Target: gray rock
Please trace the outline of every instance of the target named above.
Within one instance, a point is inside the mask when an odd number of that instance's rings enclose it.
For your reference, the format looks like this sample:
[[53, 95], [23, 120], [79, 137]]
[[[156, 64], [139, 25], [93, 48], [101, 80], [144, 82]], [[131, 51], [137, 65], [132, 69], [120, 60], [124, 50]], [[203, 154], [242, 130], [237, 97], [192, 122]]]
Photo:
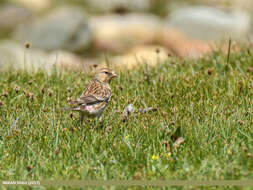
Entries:
[[14, 34], [14, 38], [23, 43], [28, 41], [32, 43], [33, 47], [41, 48], [47, 50], [64, 49], [73, 51], [77, 51], [84, 48], [89, 44], [91, 35], [88, 25], [87, 18], [84, 13], [83, 10], [76, 7], [63, 7], [55, 10], [50, 13], [50, 14], [38, 19], [32, 23], [27, 25], [24, 25], [17, 30]]
[[1, 32], [4, 30], [7, 31], [13, 30], [18, 24], [25, 22], [31, 19], [33, 14], [29, 9], [28, 9], [22, 6], [12, 5], [5, 5], [0, 7], [0, 27], [2, 31]]
[[32, 70], [38, 70], [39, 68], [44, 70], [49, 71], [51, 66], [51, 63], [47, 62], [48, 58], [46, 54], [36, 50], [25, 49], [25, 47], [15, 42], [5, 40], [0, 42], [0, 58], [1, 56], [0, 63], [0, 70], [3, 70], [11, 68], [14, 69], [19, 69], [31, 71]]
[[190, 37], [198, 39], [209, 40], [215, 40], [228, 39], [230, 35], [234, 39], [241, 39], [242, 37], [246, 37], [250, 29], [250, 18], [246, 13], [238, 11], [225, 11], [210, 7], [206, 6], [191, 6], [189, 7], [181, 8], [177, 10], [172, 11], [172, 12], [168, 17], [168, 24], [170, 27], [174, 27], [182, 31]]
[[54, 51], [50, 53], [37, 49], [32, 48], [27, 49], [22, 45], [18, 43], [11, 41], [3, 40], [5, 41], [0, 41], [0, 70], [6, 70], [10, 69], [19, 70], [25, 70], [29, 72], [35, 72], [39, 70], [43, 70], [50, 74], [55, 67], [60, 70], [64, 69], [77, 70], [81, 70], [88, 71], [93, 64], [97, 64], [95, 60], [91, 60], [83, 59], [79, 57], [72, 53], [64, 51]]

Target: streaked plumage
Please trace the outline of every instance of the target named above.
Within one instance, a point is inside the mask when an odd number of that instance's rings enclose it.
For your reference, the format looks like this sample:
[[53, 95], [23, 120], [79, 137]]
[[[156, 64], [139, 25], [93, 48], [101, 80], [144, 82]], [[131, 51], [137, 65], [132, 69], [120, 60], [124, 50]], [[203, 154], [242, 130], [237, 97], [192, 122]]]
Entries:
[[117, 76], [114, 71], [107, 68], [103, 68], [98, 71], [95, 75], [92, 81], [87, 85], [79, 99], [69, 102], [72, 104], [76, 104], [76, 106], [75, 107], [67, 108], [62, 108], [62, 110], [67, 110], [80, 111], [81, 113], [81, 119], [82, 121], [84, 116], [91, 117], [101, 117], [101, 116], [103, 112], [110, 100], [112, 93], [111, 89], [109, 85], [111, 79]]

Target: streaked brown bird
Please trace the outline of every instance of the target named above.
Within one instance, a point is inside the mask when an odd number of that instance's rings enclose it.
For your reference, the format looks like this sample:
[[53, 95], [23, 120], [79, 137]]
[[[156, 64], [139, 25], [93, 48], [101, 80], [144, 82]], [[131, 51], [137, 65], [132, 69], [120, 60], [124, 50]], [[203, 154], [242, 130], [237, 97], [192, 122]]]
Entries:
[[106, 68], [102, 68], [97, 71], [92, 81], [87, 85], [79, 99], [69, 102], [72, 104], [76, 104], [76, 106], [68, 108], [61, 108], [61, 110], [68, 110], [79, 111], [81, 115], [81, 123], [86, 115], [87, 118], [88, 117], [99, 117], [99, 120], [103, 119], [102, 118], [102, 114], [109, 102], [111, 98], [112, 93], [111, 89], [109, 85], [111, 79], [117, 76], [113, 70]]

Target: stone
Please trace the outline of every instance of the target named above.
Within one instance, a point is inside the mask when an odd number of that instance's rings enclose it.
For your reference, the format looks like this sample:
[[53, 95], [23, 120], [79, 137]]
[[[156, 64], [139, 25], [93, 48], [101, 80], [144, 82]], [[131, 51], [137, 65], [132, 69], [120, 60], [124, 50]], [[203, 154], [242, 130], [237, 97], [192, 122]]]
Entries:
[[13, 38], [17, 40], [22, 43], [29, 41], [34, 47], [43, 49], [48, 50], [57, 50], [61, 49], [73, 51], [79, 51], [86, 47], [90, 43], [91, 35], [88, 24], [88, 19], [85, 15], [83, 10], [77, 7], [62, 7], [58, 8], [47, 15], [41, 18], [36, 19], [35, 21], [30, 24], [26, 24], [19, 27], [14, 33]]
[[33, 13], [28, 9], [22, 6], [7, 4], [0, 7], [0, 24], [1, 32], [6, 31], [12, 31], [17, 25], [21, 23], [26, 22], [32, 17]]
[[167, 23], [169, 27], [175, 28], [180, 30], [184, 32], [186, 36], [196, 39], [207, 40], [215, 40], [215, 41], [227, 39], [230, 37], [236, 40], [240, 40], [246, 37], [249, 32], [250, 28], [250, 19], [248, 15], [244, 12], [238, 10], [224, 11], [224, 10], [208, 6], [189, 6], [187, 7], [183, 7], [172, 11], [169, 15], [167, 19]]
[[[144, 46], [139, 46], [132, 48], [126, 53], [122, 55], [115, 56], [108, 59], [109, 63], [110, 63], [110, 67], [117, 69], [123, 69], [121, 70], [128, 69], [132, 69], [138, 66], [144, 65], [155, 66], [160, 63], [164, 63], [164, 62], [168, 61], [171, 54], [166, 48], [160, 46], [150, 45], [142, 45]], [[100, 66], [102, 67], [106, 65], [106, 61]]]
[[132, 14], [118, 15], [114, 14], [102, 16], [93, 17], [90, 21], [90, 25], [93, 35], [93, 39], [95, 47], [99, 50], [117, 52], [122, 52], [134, 46], [144, 44], [151, 43], [158, 36], [160, 31], [163, 27], [163, 21], [157, 17], [153, 15], [149, 14], [145, 14], [131, 13]]
[[209, 41], [194, 39], [189, 39], [189, 37], [186, 37], [184, 33], [178, 29], [173, 28], [169, 27], [164, 27], [164, 28], [159, 35], [157, 42], [168, 49], [172, 54], [174, 56], [185, 58], [199, 58], [206, 54], [211, 52], [217, 48], [215, 43], [213, 41]]
[[28, 50], [24, 45], [11, 41], [5, 40], [0, 42], [0, 70], [6, 70], [10, 69], [19, 70], [25, 70], [29, 72], [35, 72], [39, 70], [43, 70], [50, 74], [55, 67], [59, 70], [63, 70], [68, 69], [68, 70], [89, 71], [93, 65], [97, 64], [97, 60], [88, 59], [84, 59], [72, 53], [64, 51], [59, 51], [47, 52], [37, 49], [30, 47]]

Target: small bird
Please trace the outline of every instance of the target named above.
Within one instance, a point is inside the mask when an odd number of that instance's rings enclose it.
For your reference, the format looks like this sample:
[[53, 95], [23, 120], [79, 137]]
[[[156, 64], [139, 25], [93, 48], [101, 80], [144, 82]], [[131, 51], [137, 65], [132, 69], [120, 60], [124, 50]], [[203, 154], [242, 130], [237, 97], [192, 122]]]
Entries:
[[97, 71], [92, 81], [88, 84], [79, 98], [70, 102], [72, 104], [76, 104], [76, 106], [68, 108], [61, 108], [61, 110], [68, 110], [79, 111], [81, 115], [81, 123], [83, 120], [84, 116], [91, 117], [99, 117], [100, 122], [102, 118], [102, 114], [109, 102], [111, 98], [112, 92], [110, 87], [109, 84], [112, 78], [117, 77], [117, 76], [113, 70], [106, 68], [102, 68]]

